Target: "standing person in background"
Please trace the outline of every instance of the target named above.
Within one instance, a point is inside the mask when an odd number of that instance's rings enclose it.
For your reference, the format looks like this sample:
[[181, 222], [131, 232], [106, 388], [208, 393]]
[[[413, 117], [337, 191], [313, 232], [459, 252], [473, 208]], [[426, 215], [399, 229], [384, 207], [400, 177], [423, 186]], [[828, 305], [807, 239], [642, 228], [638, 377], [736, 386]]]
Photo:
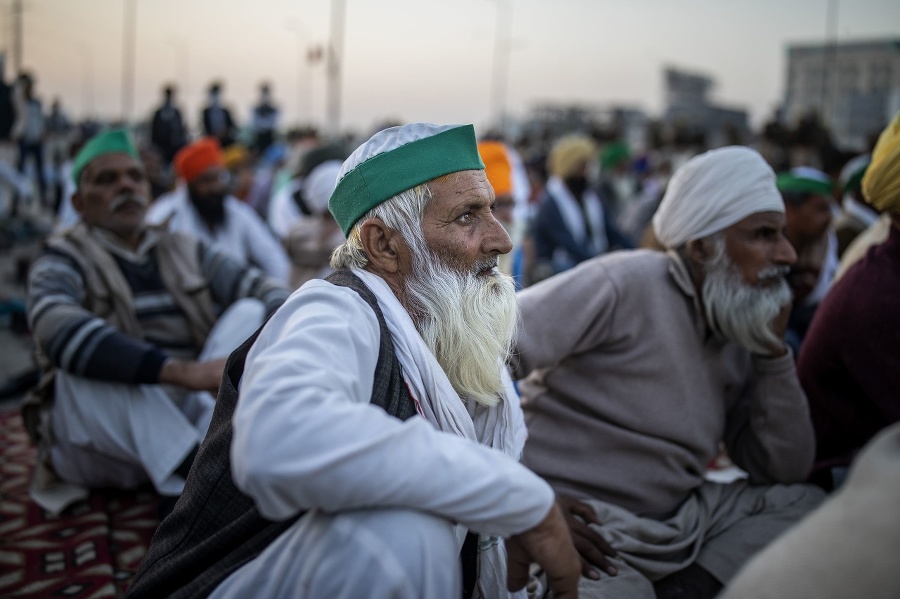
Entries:
[[213, 82], [208, 89], [208, 102], [202, 111], [202, 128], [204, 135], [213, 137], [218, 140], [220, 147], [227, 147], [235, 142], [237, 134], [237, 126], [228, 108], [222, 104], [222, 84], [218, 82]]
[[34, 90], [35, 81], [31, 74], [24, 73], [19, 76], [14, 93], [14, 100], [16, 108], [16, 121], [13, 127], [12, 136], [18, 143], [19, 154], [17, 167], [20, 174], [27, 175], [26, 170], [28, 159], [30, 158], [35, 171], [34, 175], [37, 180], [40, 203], [46, 201], [46, 182], [44, 170], [44, 145], [45, 123], [42, 105]]
[[170, 168], [175, 155], [187, 142], [187, 134], [180, 110], [175, 104], [175, 87], [168, 84], [163, 90], [163, 103], [154, 113], [151, 124], [151, 142], [160, 152], [164, 167], [167, 171]]
[[16, 149], [13, 144], [12, 133], [16, 120], [16, 110], [13, 87], [6, 82], [5, 75], [5, 55], [0, 52], [0, 179], [10, 188], [2, 192], [10, 194], [6, 211], [9, 216], [16, 216], [20, 199], [30, 192], [27, 181], [13, 166], [16, 154]]
[[251, 118], [251, 132], [253, 136], [253, 148], [257, 154], [262, 155], [276, 139], [279, 115], [279, 110], [272, 100], [270, 86], [267, 82], [260, 85], [260, 99], [258, 104], [253, 107]]

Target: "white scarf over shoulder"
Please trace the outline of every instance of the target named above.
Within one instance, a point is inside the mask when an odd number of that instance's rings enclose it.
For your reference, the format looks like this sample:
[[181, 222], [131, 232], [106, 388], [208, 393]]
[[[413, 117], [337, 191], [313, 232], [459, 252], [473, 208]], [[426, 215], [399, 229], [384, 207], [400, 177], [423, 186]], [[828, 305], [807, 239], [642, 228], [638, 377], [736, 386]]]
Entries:
[[[382, 278], [363, 270], [352, 270], [376, 296], [392, 338], [405, 381], [416, 402], [419, 413], [439, 430], [457, 435], [500, 451], [518, 460], [523, 451], [526, 435], [524, 421], [517, 394], [505, 367], [498, 359], [498, 366], [503, 372], [505, 391], [500, 402], [494, 407], [475, 406], [473, 401], [464, 402], [455, 391], [440, 365], [419, 334], [409, 314]], [[506, 554], [502, 539], [480, 537], [479, 542], [480, 559], [479, 578], [482, 588], [489, 596], [506, 596]], [[461, 548], [467, 530], [460, 526], [456, 526], [456, 535]]]

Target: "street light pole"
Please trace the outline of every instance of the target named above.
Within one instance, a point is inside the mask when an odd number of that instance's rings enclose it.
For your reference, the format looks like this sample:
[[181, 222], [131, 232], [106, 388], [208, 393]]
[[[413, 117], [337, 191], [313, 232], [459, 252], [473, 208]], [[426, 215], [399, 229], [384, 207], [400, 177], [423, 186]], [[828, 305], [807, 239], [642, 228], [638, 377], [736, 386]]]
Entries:
[[495, 0], [497, 8], [495, 32], [495, 43], [493, 61], [493, 74], [491, 82], [491, 120], [500, 131], [504, 128], [506, 116], [506, 105], [511, 43], [510, 37], [512, 18], [512, 3], [507, 0]]
[[82, 90], [83, 104], [82, 111], [84, 118], [89, 119], [93, 117], [94, 108], [93, 105], [93, 73], [92, 54], [88, 44], [81, 44], [82, 50]]
[[122, 88], [122, 120], [127, 124], [132, 112], [134, 89], [136, 29], [136, 0], [125, 0], [124, 18]]
[[298, 115], [297, 119], [298, 125], [302, 123], [305, 115], [307, 121], [311, 122], [312, 118], [311, 114], [312, 110], [311, 106], [312, 102], [312, 78], [310, 74], [309, 81], [306, 81], [307, 70], [305, 67], [305, 59], [306, 53], [304, 45], [304, 40], [309, 37], [308, 33], [301, 23], [297, 19], [289, 18], [286, 28], [296, 34], [297, 44], [297, 92], [297, 105]]
[[23, 9], [22, 0], [13, 0], [12, 8], [13, 46], [13, 67], [14, 75], [17, 76], [22, 73], [23, 43]]
[[331, 41], [327, 58], [328, 62], [327, 70], [328, 74], [327, 125], [329, 133], [336, 138], [340, 133], [341, 85], [341, 64], [343, 60], [343, 46], [345, 14], [345, 0], [332, 0], [331, 31]]

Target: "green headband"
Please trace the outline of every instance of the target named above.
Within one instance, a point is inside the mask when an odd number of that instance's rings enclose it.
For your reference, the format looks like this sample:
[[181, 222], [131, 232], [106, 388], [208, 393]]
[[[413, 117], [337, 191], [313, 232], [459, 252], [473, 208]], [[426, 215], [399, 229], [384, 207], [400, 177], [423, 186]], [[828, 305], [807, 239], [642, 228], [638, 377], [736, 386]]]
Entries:
[[346, 236], [356, 222], [370, 210], [397, 194], [447, 174], [467, 170], [484, 170], [484, 165], [479, 155], [473, 126], [466, 125], [444, 131], [432, 136], [417, 140], [369, 158], [345, 174], [338, 184], [329, 201], [329, 209]]
[[852, 190], [860, 188], [862, 180], [868, 168], [868, 163], [864, 167], [858, 170], [848, 179], [843, 188], [843, 192], [846, 193]]
[[781, 192], [794, 193], [802, 193], [814, 195], [822, 195], [830, 197], [832, 194], [832, 185], [828, 182], [805, 177], [799, 177], [789, 172], [778, 175], [776, 182], [777, 189]]
[[103, 155], [117, 153], [126, 154], [140, 161], [138, 152], [127, 131], [123, 129], [115, 129], [98, 134], [89, 140], [80, 151], [73, 162], [72, 177], [77, 186], [82, 172], [91, 161]]

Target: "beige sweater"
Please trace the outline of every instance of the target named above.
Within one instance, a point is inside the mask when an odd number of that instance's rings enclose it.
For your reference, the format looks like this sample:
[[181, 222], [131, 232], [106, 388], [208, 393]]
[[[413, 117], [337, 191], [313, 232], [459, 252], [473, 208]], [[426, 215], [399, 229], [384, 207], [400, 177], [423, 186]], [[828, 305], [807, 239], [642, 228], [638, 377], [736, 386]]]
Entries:
[[524, 462], [562, 492], [613, 503], [642, 516], [667, 517], [702, 483], [705, 467], [716, 455], [719, 442], [724, 441], [734, 462], [748, 472], [752, 483], [797, 482], [804, 480], [813, 462], [814, 440], [807, 404], [790, 355], [772, 359], [753, 356], [735, 344], [721, 339], [707, 329], [688, 272], [674, 254], [637, 250], [602, 255], [519, 293], [522, 324], [511, 366], [516, 379], [526, 378], [520, 385], [529, 433]]

